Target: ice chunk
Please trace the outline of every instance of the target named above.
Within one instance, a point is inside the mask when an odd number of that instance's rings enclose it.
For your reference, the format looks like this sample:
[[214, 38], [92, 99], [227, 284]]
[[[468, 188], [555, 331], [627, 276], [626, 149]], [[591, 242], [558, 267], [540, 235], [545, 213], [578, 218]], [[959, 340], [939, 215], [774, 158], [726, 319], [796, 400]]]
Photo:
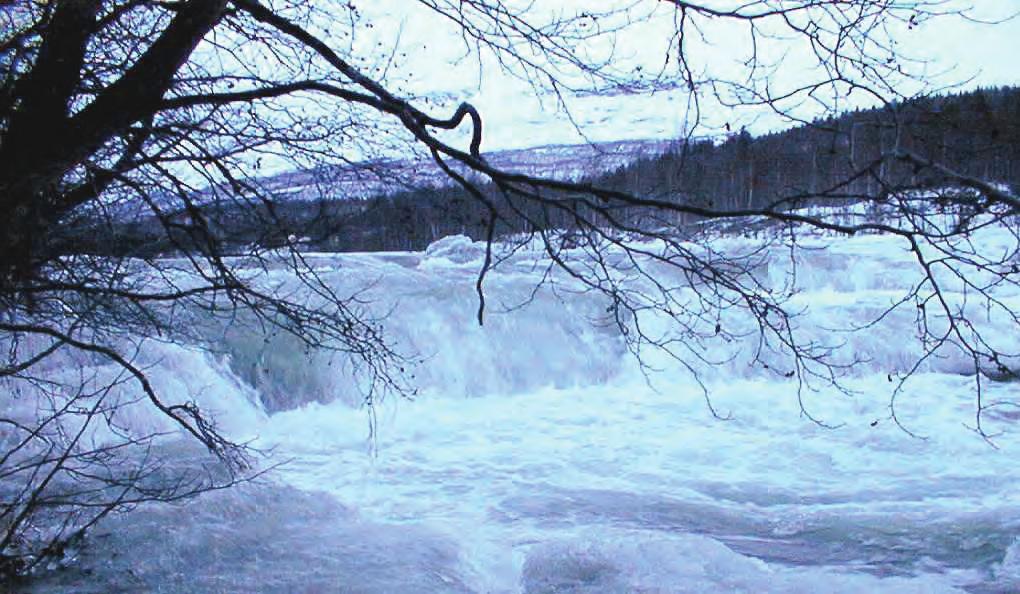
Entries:
[[429, 245], [425, 251], [425, 260], [443, 258], [457, 264], [464, 264], [480, 260], [484, 257], [485, 249], [483, 242], [475, 242], [465, 235], [455, 235], [445, 237]]

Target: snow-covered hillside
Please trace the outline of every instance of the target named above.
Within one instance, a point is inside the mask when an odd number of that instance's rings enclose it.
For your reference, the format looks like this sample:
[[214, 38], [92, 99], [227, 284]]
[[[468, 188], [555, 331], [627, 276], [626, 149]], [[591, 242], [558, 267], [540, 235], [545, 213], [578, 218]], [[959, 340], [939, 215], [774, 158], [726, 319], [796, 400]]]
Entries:
[[[398, 192], [405, 189], [448, 186], [453, 183], [433, 161], [408, 159], [364, 163], [332, 167], [309, 172], [291, 172], [279, 174], [262, 181], [263, 187], [276, 198], [282, 200], [357, 199]], [[573, 180], [610, 171], [641, 158], [650, 158], [669, 151], [674, 143], [668, 140], [635, 140], [574, 145], [553, 145], [530, 148], [488, 152], [483, 155], [491, 165], [508, 171], [542, 177]]]

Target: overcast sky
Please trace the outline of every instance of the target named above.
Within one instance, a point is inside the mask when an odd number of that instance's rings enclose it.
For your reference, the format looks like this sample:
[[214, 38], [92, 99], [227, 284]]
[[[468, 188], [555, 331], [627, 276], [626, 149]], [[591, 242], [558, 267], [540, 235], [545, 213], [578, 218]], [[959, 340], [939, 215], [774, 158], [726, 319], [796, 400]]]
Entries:
[[[414, 1], [386, 2], [361, 0], [357, 5], [372, 28], [359, 27], [354, 48], [369, 57], [366, 63], [378, 58], [381, 48], [392, 48], [399, 58], [388, 66], [387, 84], [399, 92], [431, 97], [429, 105], [439, 115], [453, 110], [460, 101], [469, 101], [481, 110], [486, 123], [483, 150], [627, 139], [680, 137], [690, 119], [683, 91], [662, 92], [655, 95], [600, 96], [571, 99], [569, 118], [549, 95], [536, 95], [534, 88], [500, 71], [494, 62], [466, 53], [458, 30]], [[932, 59], [926, 79], [939, 86], [950, 83], [962, 83], [961, 87], [1020, 84], [1020, 17], [992, 26], [955, 18], [940, 20], [896, 35], [902, 53]], [[649, 1], [634, 3], [646, 16], [649, 11], [657, 18], [618, 39], [619, 57], [654, 68], [670, 50], [673, 8], [665, 3]], [[714, 37], [712, 46], [695, 47], [690, 53], [706, 68], [729, 78], [738, 78], [744, 53], [751, 46], [740, 28], [732, 35], [710, 23], [707, 32]], [[777, 117], [747, 110], [735, 113], [706, 103], [702, 116], [706, 125], [698, 129], [697, 134], [720, 133], [728, 123], [734, 131], [744, 124], [755, 133], [792, 124]], [[779, 56], [780, 48], [773, 52], [788, 83], [798, 82], [797, 76], [811, 77], [804, 47]], [[999, 20], [1020, 9], [1020, 0], [975, 0], [974, 16]], [[579, 4], [588, 10], [629, 4], [618, 0], [585, 0]], [[566, 11], [574, 0], [560, 0], [555, 5], [538, 3], [543, 9], [553, 6]], [[462, 129], [458, 141], [466, 142], [468, 131]]]
[[[966, 86], [1020, 85], [1020, 18], [1014, 18], [1006, 22], [990, 25], [959, 21], [926, 28], [921, 31], [916, 45], [931, 53], [941, 64], [958, 64], [960, 75], [977, 76], [974, 82]], [[974, 12], [977, 16], [989, 19], [1001, 18], [1005, 15], [1020, 13], [1020, 0], [975, 0]]]

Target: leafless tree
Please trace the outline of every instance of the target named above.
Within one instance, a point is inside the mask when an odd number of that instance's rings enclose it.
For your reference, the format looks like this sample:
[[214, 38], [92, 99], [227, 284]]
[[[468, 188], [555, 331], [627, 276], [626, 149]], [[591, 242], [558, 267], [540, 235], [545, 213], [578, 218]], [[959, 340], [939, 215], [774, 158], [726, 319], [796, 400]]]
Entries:
[[[465, 102], [450, 113], [437, 112], [387, 75], [400, 47], [366, 56], [352, 39], [374, 23], [355, 3], [240, 0], [3, 0], [0, 28], [0, 214], [5, 230], [0, 257], [0, 337], [9, 355], [0, 371], [11, 399], [41, 404], [0, 417], [0, 477], [0, 555], [6, 572], [23, 572], [59, 551], [105, 514], [143, 500], [173, 500], [250, 476], [244, 447], [227, 439], [195, 403], [156, 391], [135, 355], [147, 340], [209, 344], [215, 335], [199, 318], [287, 334], [312, 349], [342, 351], [365, 376], [365, 400], [408, 390], [399, 372], [401, 359], [355, 295], [338, 294], [303, 257], [301, 235], [284, 220], [267, 170], [296, 169], [328, 178], [331, 166], [412, 151], [427, 154], [483, 207], [488, 249], [478, 279], [479, 323], [484, 322], [486, 274], [498, 264], [497, 233], [504, 222], [531, 232], [504, 239], [511, 245], [538, 240], [548, 258], [550, 273], [565, 273], [610, 300], [609, 312], [637, 352], [654, 345], [689, 366], [707, 336], [748, 339], [720, 323], [720, 312], [734, 308], [751, 313], [762, 349], [789, 353], [791, 366], [776, 371], [803, 381], [835, 381], [838, 371], [826, 346], [802, 341], [781, 296], [754, 275], [755, 252], [736, 255], [691, 243], [677, 220], [763, 218], [788, 231], [802, 225], [841, 234], [880, 232], [898, 235], [914, 252], [925, 279], [907, 299], [917, 302], [930, 353], [950, 342], [972, 354], [976, 367], [1012, 375], [1013, 368], [940, 288], [947, 273], [1017, 321], [1010, 305], [996, 299], [996, 287], [1017, 284], [1016, 245], [1005, 253], [983, 254], [967, 242], [974, 225], [1016, 226], [1017, 197], [991, 180], [962, 175], [907, 149], [895, 125], [900, 104], [927, 90], [918, 67], [896, 51], [896, 36], [920, 24], [961, 15], [961, 7], [941, 0], [759, 0], [740, 3], [700, 1], [570, 3], [556, 10], [504, 0], [419, 0], [404, 7], [440, 19], [479, 66], [494, 64], [559, 103], [569, 116], [572, 102], [584, 95], [671, 92], [686, 100], [686, 138], [731, 124], [704, 115], [724, 107], [727, 114], [763, 108], [789, 121], [806, 121], [841, 109], [853, 94], [885, 107], [892, 128], [886, 152], [870, 162], [854, 164], [845, 181], [827, 188], [794, 189], [763, 207], [724, 208], [684, 201], [682, 187], [671, 196], [648, 196], [509, 172], [490, 166], [483, 154], [483, 114]], [[221, 459], [226, 474], [160, 473], [154, 434], [138, 435], [118, 427], [114, 412], [135, 399], [149, 404]], [[840, 222], [796, 210], [823, 200], [830, 204], [866, 200], [881, 205], [895, 222]], [[633, 63], [622, 48], [629, 30], [648, 26], [663, 34], [659, 68]], [[967, 190], [940, 195], [944, 208], [975, 215], [973, 225], [931, 225], [931, 194], [918, 193], [933, 176]], [[114, 374], [55, 381], [54, 365], [83, 360], [82, 368], [116, 369]], [[260, 273], [288, 269], [294, 283], [278, 290], [260, 284]], [[667, 316], [674, 323], [666, 335], [645, 331], [646, 312]], [[712, 49], [721, 35], [738, 51], [735, 66]], [[889, 163], [906, 163], [920, 174], [907, 181], [889, 175]], [[853, 181], [870, 178], [878, 192], [858, 192]], [[261, 230], [264, 236], [237, 238], [230, 234], [238, 228]], [[135, 237], [136, 245], [112, 245], [103, 238]], [[449, 131], [471, 129], [463, 147]], [[993, 276], [991, 284], [974, 282], [973, 270]], [[89, 433], [99, 425], [112, 437], [101, 439]], [[569, 247], [557, 228], [575, 232]], [[789, 64], [778, 58], [784, 51], [800, 57]], [[126, 224], [141, 230], [124, 236]]]

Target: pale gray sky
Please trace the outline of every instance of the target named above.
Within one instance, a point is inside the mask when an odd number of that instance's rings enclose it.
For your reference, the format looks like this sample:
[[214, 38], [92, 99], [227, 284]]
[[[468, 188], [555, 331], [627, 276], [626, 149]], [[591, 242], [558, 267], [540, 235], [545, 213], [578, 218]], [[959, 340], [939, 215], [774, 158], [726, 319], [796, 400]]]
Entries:
[[[476, 104], [487, 121], [483, 149], [519, 148], [538, 145], [643, 138], [674, 138], [683, 134], [685, 121], [685, 92], [675, 91], [646, 96], [583, 97], [569, 101], [570, 119], [549, 96], [537, 96], [532, 87], [500, 71], [493, 61], [466, 54], [458, 29], [412, 0], [391, 1], [363, 0], [357, 5], [373, 24], [372, 30], [359, 32], [358, 46], [370, 55], [381, 47], [393, 47], [396, 31], [400, 30], [398, 52], [407, 52], [406, 60], [390, 67], [388, 82], [399, 90], [434, 97], [434, 110], [451, 110], [462, 100]], [[962, 87], [1020, 84], [1020, 17], [993, 26], [948, 17], [896, 35], [897, 46], [906, 55], [932, 58], [925, 78], [934, 86], [962, 82]], [[632, 4], [640, 15], [654, 14], [652, 21], [617, 39], [618, 59], [654, 69], [669, 50], [673, 8], [666, 3], [613, 0], [585, 0], [581, 4], [588, 10]], [[739, 78], [749, 42], [743, 25], [707, 23], [712, 45], [692, 45], [696, 64], [718, 76]], [[746, 123], [754, 132], [787, 125], [777, 117], [744, 111], [734, 114], [706, 102], [703, 117], [709, 125], [702, 132], [709, 133], [728, 122], [735, 128]], [[795, 84], [812, 76], [803, 46], [782, 57], [776, 85]], [[1020, 9], [1020, 0], [975, 0], [971, 13], [980, 18], [1001, 19]], [[579, 0], [562, 0], [555, 4], [561, 10]], [[965, 0], [949, 0], [962, 7]], [[771, 48], [777, 56], [782, 47]], [[552, 5], [537, 3], [543, 9]]]
[[[1020, 85], [1020, 16], [1006, 22], [990, 25], [961, 21], [950, 24], [929, 27], [921, 31], [915, 45], [930, 52], [941, 64], [948, 65], [957, 64], [960, 78], [976, 76], [974, 82], [966, 86]], [[1020, 13], [1020, 0], [977, 0], [974, 13], [981, 18], [996, 19], [1007, 15]]]

